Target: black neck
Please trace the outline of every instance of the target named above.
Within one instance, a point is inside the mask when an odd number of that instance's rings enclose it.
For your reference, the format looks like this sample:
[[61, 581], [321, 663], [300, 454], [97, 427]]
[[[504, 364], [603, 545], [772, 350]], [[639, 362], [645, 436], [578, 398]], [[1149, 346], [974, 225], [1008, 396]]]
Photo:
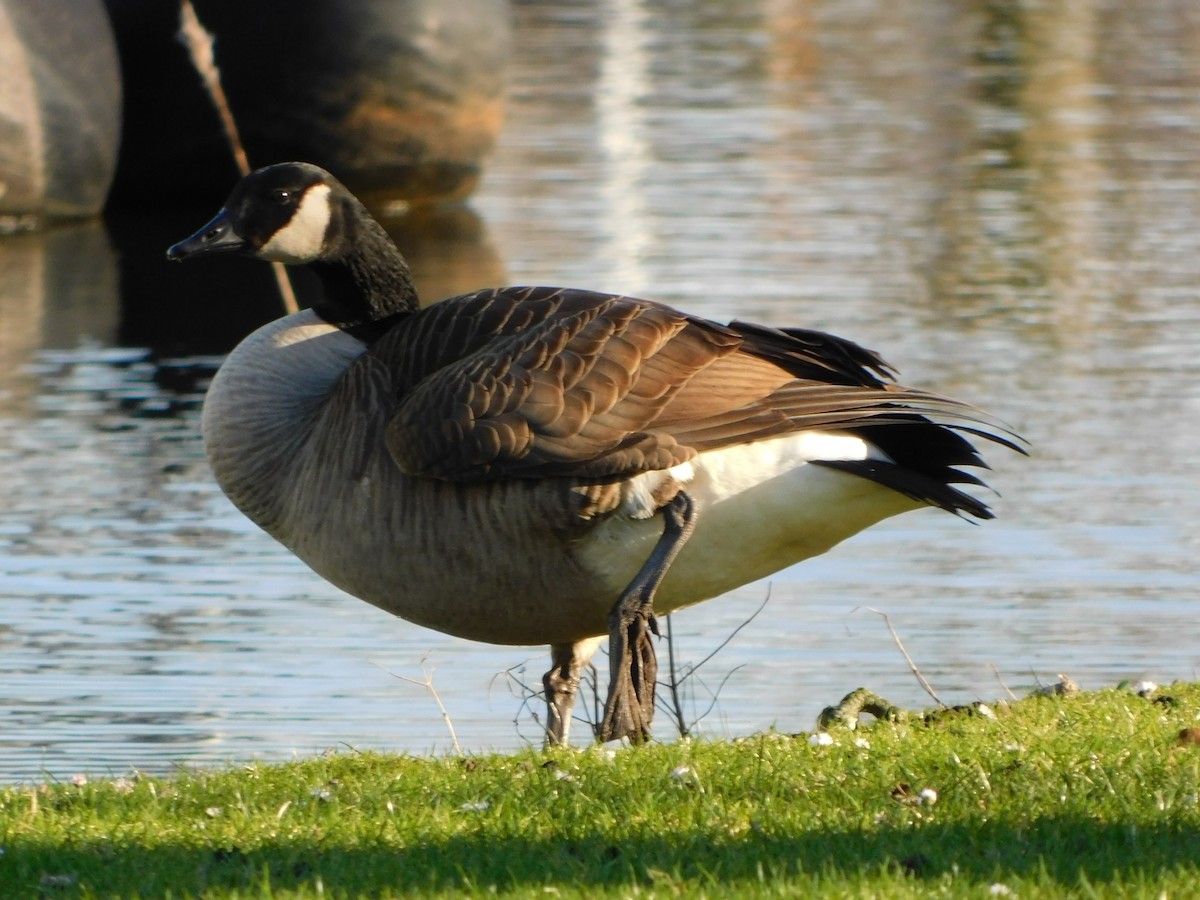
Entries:
[[411, 311], [399, 311], [383, 318], [357, 324], [334, 323], [342, 330], [368, 345], [373, 344], [387, 333], [398, 323], [412, 314]]
[[322, 281], [322, 297], [311, 307], [322, 319], [369, 343], [381, 336], [399, 319], [419, 309], [418, 297], [409, 267], [399, 251], [380, 225], [364, 213], [364, 218], [347, 217], [347, 221], [357, 223], [354, 232], [344, 232], [337, 246], [307, 267]]

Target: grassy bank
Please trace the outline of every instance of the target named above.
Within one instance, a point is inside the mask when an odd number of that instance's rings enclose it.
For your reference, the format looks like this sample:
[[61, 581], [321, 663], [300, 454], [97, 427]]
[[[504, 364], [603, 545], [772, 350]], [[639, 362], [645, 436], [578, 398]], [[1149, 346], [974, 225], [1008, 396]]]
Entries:
[[175, 776], [16, 787], [0, 790], [0, 896], [170, 897], [461, 896], [464, 892], [524, 896], [931, 896], [1197, 896], [1200, 875], [1200, 685], [1177, 684], [1144, 698], [1126, 690], [1024, 700], [995, 710], [995, 719], [973, 711], [830, 732], [835, 743], [822, 746], [808, 736], [762, 735], [731, 743], [695, 742], [637, 748], [436, 759], [343, 754], [287, 765], [259, 765]]

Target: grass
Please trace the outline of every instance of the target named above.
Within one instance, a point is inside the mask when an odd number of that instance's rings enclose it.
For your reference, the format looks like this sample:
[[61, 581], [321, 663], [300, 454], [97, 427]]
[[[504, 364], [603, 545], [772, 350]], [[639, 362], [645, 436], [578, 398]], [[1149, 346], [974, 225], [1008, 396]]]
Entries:
[[0, 895], [7, 897], [431, 897], [472, 895], [797, 897], [1196, 896], [1200, 883], [1200, 684], [1176, 684], [1149, 698], [1118, 689], [1069, 697], [1034, 697], [997, 709], [995, 719], [967, 711], [831, 733], [836, 743], [822, 747], [801, 736], [765, 734], [733, 742], [685, 742], [609, 752], [602, 749], [453, 758], [339, 754], [286, 765], [259, 765], [176, 775], [0, 789]]

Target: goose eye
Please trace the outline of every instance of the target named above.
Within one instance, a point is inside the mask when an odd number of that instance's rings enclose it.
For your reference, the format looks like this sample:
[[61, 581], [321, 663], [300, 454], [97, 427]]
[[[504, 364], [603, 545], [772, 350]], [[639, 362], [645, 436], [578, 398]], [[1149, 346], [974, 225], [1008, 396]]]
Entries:
[[286, 205], [291, 201], [293, 192], [287, 189], [277, 189], [272, 192], [272, 197], [279, 205]]

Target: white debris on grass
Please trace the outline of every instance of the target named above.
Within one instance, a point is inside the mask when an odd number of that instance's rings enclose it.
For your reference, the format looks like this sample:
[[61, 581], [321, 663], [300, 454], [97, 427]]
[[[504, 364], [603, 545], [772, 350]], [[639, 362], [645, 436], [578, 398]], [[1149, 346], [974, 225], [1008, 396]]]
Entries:
[[670, 778], [684, 787], [703, 792], [703, 788], [698, 773], [685, 763], [673, 768], [669, 774]]

